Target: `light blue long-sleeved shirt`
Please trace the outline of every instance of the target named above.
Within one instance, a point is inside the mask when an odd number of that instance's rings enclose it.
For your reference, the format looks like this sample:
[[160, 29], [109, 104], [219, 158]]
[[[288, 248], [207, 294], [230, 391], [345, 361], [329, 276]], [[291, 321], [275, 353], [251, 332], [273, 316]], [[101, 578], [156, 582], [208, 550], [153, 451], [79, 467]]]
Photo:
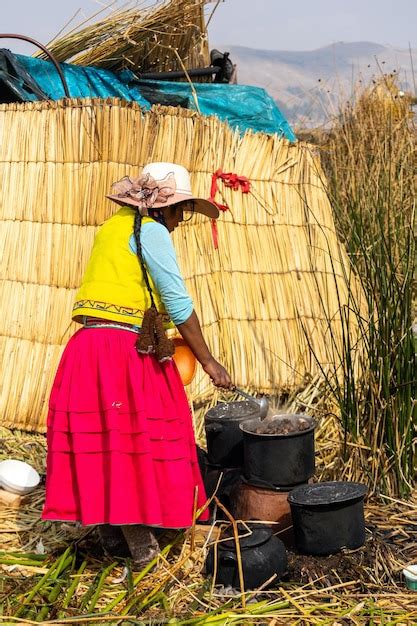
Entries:
[[[143, 258], [150, 275], [165, 307], [173, 322], [177, 325], [186, 321], [193, 311], [193, 302], [186, 289], [185, 284], [178, 265], [176, 254], [169, 232], [166, 227], [155, 221], [142, 223], [140, 238]], [[137, 247], [133, 233], [129, 241], [129, 249], [133, 254], [137, 255]]]

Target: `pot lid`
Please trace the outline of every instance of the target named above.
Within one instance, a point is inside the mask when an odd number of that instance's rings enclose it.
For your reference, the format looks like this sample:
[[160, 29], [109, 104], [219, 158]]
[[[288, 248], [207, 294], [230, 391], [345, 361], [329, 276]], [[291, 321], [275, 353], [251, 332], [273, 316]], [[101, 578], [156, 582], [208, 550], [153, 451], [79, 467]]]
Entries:
[[367, 492], [367, 486], [360, 483], [345, 481], [334, 481], [303, 485], [298, 487], [291, 492], [288, 497], [289, 502], [296, 505], [309, 506], [313, 506], [328, 505], [352, 501], [356, 499], [364, 497]]
[[[263, 544], [270, 539], [273, 533], [271, 528], [265, 525], [246, 523], [245, 524], [239, 523], [238, 528], [239, 542], [241, 550], [255, 547]], [[221, 537], [222, 540], [218, 544], [219, 549], [236, 551], [235, 539], [232, 525], [222, 532]]]
[[205, 419], [239, 420], [259, 416], [260, 412], [259, 406], [256, 403], [245, 400], [244, 401], [226, 402], [222, 402], [208, 410], [205, 416]]

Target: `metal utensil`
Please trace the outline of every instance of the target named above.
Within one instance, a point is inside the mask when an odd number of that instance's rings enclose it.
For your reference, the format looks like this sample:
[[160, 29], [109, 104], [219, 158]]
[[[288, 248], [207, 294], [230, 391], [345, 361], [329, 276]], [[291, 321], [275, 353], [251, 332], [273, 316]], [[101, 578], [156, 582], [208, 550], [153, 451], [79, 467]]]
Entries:
[[259, 405], [260, 413], [260, 417], [262, 421], [265, 418], [268, 412], [269, 404], [268, 400], [264, 395], [260, 398], [256, 398], [236, 387], [233, 387], [231, 390], [246, 398], [246, 399]]

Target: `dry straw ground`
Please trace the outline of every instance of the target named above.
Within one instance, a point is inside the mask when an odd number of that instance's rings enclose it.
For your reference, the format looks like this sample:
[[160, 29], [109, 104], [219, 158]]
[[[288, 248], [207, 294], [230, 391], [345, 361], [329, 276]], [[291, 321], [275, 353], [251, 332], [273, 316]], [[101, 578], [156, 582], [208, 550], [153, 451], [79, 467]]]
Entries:
[[[148, 71], [171, 71], [204, 67], [210, 64], [207, 34], [204, 16], [205, 0], [164, 0], [151, 3], [139, 0], [129, 8], [129, 3], [114, 8], [110, 5], [99, 10], [96, 15], [90, 17], [62, 35], [58, 35], [47, 47], [59, 62], [66, 61], [80, 65], [101, 67], [116, 71], [128, 68], [137, 74]], [[103, 12], [112, 9], [109, 15], [102, 17]], [[44, 53], [37, 53], [39, 57], [47, 58]], [[91, 23], [92, 19], [98, 17], [98, 21]]]
[[[125, 561], [103, 556], [94, 531], [77, 528], [69, 524], [42, 523], [39, 518], [43, 500], [43, 487], [30, 497], [25, 506], [17, 510], [2, 508], [0, 513], [0, 561], [2, 572], [3, 612], [0, 623], [42, 623], [61, 624], [185, 624], [289, 624], [296, 625], [319, 624], [337, 625], [392, 624], [408, 626], [417, 623], [417, 594], [405, 589], [401, 568], [417, 560], [417, 493], [407, 503], [388, 497], [368, 501], [365, 508], [367, 534], [366, 545], [355, 551], [347, 551], [328, 557], [304, 557], [289, 553], [289, 575], [271, 589], [232, 595], [228, 591], [213, 587], [203, 574], [205, 556], [210, 544], [216, 540], [218, 523], [212, 527], [198, 526], [184, 536], [168, 533], [161, 538], [163, 553], [158, 562], [142, 572], [124, 570]], [[27, 459], [44, 472], [45, 440], [43, 435], [14, 432], [1, 429], [2, 454]], [[327, 423], [319, 436], [319, 467], [326, 467], [327, 476], [329, 450], [325, 437], [329, 427]]]

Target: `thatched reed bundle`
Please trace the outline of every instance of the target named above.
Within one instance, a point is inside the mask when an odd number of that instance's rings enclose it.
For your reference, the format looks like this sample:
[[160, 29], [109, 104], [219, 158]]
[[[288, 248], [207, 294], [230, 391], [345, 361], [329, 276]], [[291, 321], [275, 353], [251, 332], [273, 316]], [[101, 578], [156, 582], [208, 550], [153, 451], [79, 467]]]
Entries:
[[[92, 24], [75, 28], [68, 33], [52, 41], [47, 47], [59, 61], [70, 61], [75, 64], [98, 66], [116, 71], [126, 68], [137, 72], [156, 71], [170, 71], [204, 67], [210, 64], [207, 37], [204, 19], [205, 0], [165, 0], [151, 4], [142, 2], [132, 8], [114, 9], [110, 15]], [[44, 53], [37, 53], [40, 57], [47, 58]]]
[[[253, 184], [250, 195], [222, 187], [223, 200], [230, 206], [218, 222], [219, 249], [214, 248], [209, 220], [197, 216], [174, 232], [174, 239], [183, 271], [211, 350], [231, 370], [235, 384], [271, 394], [293, 389], [324, 369], [333, 369], [339, 362], [345, 335], [341, 322], [342, 311], [359, 292], [346, 257], [337, 240], [332, 215], [316, 157], [307, 145], [290, 143], [279, 137], [248, 133], [243, 138], [215, 118], [205, 118], [185, 110], [160, 108], [145, 113], [135, 104], [114, 100], [72, 101], [16, 104], [0, 106], [0, 127], [3, 141], [0, 147], [1, 191], [0, 231], [3, 243], [2, 280], [3, 313], [0, 320], [0, 369], [4, 376], [0, 413], [2, 425], [43, 431], [48, 393], [64, 344], [77, 327], [70, 319], [72, 303], [86, 264], [96, 228], [118, 208], [104, 197], [112, 182], [153, 160], [176, 161], [190, 169], [196, 194], [208, 198], [212, 173], [219, 168], [247, 176]], [[207, 377], [200, 370], [189, 390], [192, 399], [210, 398], [214, 391]], [[354, 327], [351, 321], [352, 342], [355, 346]]]

